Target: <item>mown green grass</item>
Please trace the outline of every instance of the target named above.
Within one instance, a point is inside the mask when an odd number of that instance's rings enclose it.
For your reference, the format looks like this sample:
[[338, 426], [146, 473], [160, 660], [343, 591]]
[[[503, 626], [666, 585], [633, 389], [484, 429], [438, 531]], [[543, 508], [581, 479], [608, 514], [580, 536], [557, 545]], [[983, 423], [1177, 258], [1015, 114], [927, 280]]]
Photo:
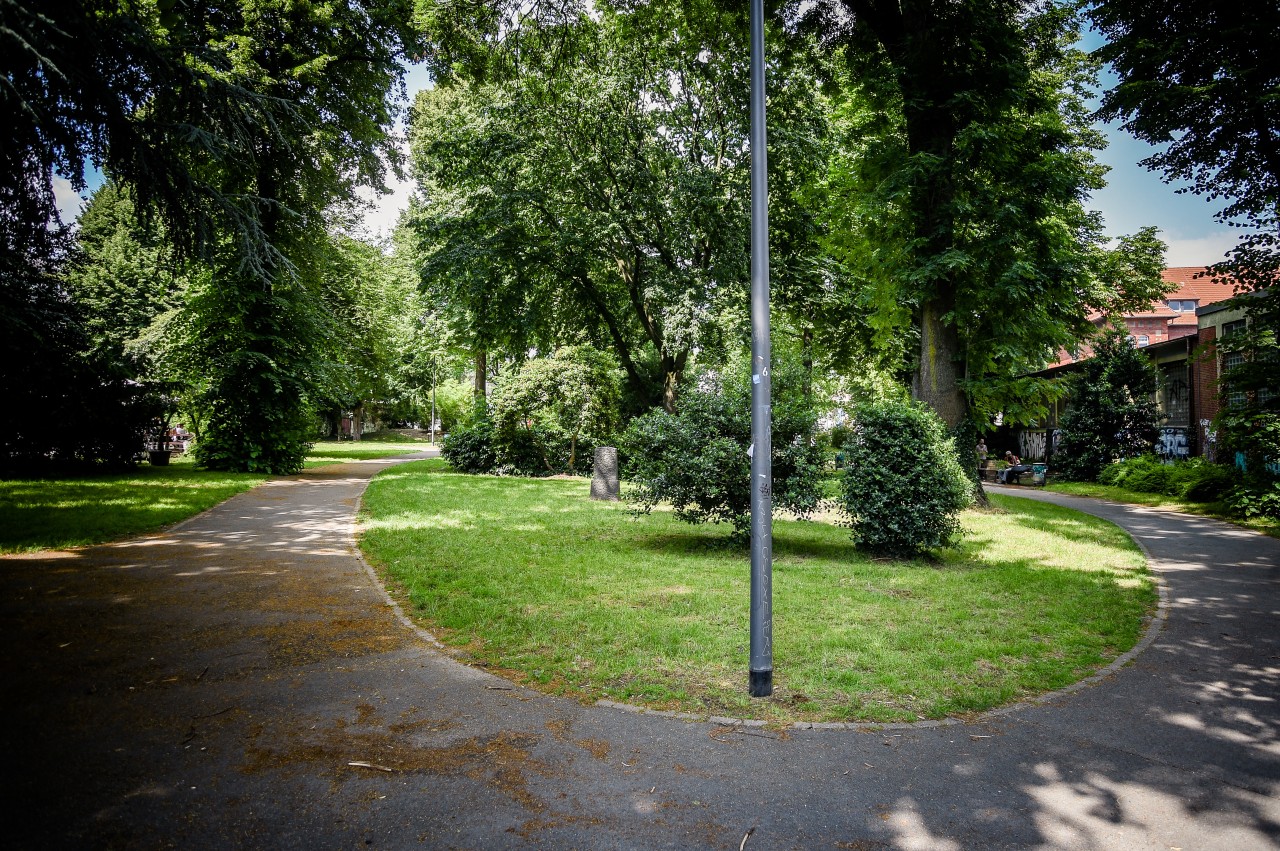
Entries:
[[118, 539], [159, 529], [192, 516], [264, 481], [266, 477], [257, 474], [217, 473], [197, 470], [188, 458], [178, 458], [168, 466], [139, 465], [135, 470], [117, 474], [0, 480], [0, 552], [20, 552], [87, 545]]
[[1106, 522], [1054, 506], [995, 496], [996, 511], [966, 513], [967, 541], [935, 562], [876, 560], [859, 553], [839, 526], [776, 520], [773, 580], [775, 696], [765, 701], [747, 698], [749, 561], [746, 550], [727, 546], [725, 527], [689, 527], [663, 512], [636, 519], [624, 506], [590, 501], [587, 480], [532, 480], [458, 475], [437, 460], [398, 466], [378, 476], [365, 495], [361, 547], [425, 626], [469, 660], [531, 685], [590, 701], [601, 697], [669, 709], [775, 720], [911, 721], [979, 711], [1075, 682], [1135, 644], [1157, 594], [1139, 551], [1122, 531]]
[[1264, 517], [1242, 518], [1231, 514], [1226, 505], [1220, 502], [1193, 502], [1166, 495], [1135, 491], [1120, 487], [1091, 483], [1062, 482], [1047, 484], [1047, 489], [1055, 492], [1134, 504], [1214, 518], [1255, 530], [1280, 539], [1280, 521]]
[[[126, 473], [0, 480], [0, 553], [26, 552], [54, 548], [58, 549], [116, 540], [157, 530], [195, 515], [266, 480], [264, 475], [223, 473], [197, 470], [190, 455], [174, 458], [169, 466], [156, 467], [145, 463]], [[323, 443], [315, 444], [305, 464], [310, 467], [393, 456], [422, 450], [423, 445], [414, 443], [363, 445], [359, 443]]]
[[309, 453], [304, 466], [310, 468], [329, 464], [363, 460], [372, 460], [423, 451], [430, 448], [430, 443], [409, 441], [396, 435], [398, 439], [394, 441], [384, 440], [340, 441], [323, 441], [315, 443]]

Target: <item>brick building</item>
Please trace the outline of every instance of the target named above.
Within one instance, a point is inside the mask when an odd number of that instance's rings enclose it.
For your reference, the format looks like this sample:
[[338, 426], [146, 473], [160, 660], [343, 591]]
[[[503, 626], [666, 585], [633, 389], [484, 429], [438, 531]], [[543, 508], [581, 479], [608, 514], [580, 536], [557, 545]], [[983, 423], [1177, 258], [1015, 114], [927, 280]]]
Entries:
[[[1169, 267], [1162, 272], [1162, 280], [1174, 286], [1173, 290], [1161, 300], [1152, 303], [1147, 310], [1118, 316], [1140, 348], [1198, 334], [1196, 310], [1230, 298], [1234, 293], [1232, 285], [1215, 282], [1206, 276], [1207, 266], [1192, 267]], [[1091, 352], [1086, 343], [1074, 354], [1062, 351], [1053, 366], [1060, 366], [1087, 358]], [[1097, 312], [1089, 318], [1100, 328], [1112, 317]]]
[[[1164, 270], [1162, 278], [1176, 287], [1163, 300], [1153, 303], [1149, 310], [1120, 316], [1135, 343], [1156, 363], [1160, 378], [1156, 401], [1163, 416], [1160, 437], [1154, 449], [1162, 457], [1181, 458], [1213, 454], [1213, 435], [1210, 425], [1219, 408], [1217, 381], [1222, 367], [1213, 342], [1245, 324], [1242, 309], [1228, 309], [1221, 303], [1235, 294], [1232, 285], [1215, 283], [1205, 277], [1197, 277], [1206, 271], [1205, 267], [1175, 267]], [[1056, 443], [1059, 408], [1055, 408], [1043, 424], [1014, 431], [1009, 437], [1015, 440], [1025, 460], [1050, 460]], [[1036, 374], [1045, 378], [1069, 374], [1077, 363], [1088, 358], [1091, 351], [1086, 344], [1074, 357], [1064, 352], [1056, 363]], [[1093, 319], [1100, 328], [1108, 319], [1100, 314]]]

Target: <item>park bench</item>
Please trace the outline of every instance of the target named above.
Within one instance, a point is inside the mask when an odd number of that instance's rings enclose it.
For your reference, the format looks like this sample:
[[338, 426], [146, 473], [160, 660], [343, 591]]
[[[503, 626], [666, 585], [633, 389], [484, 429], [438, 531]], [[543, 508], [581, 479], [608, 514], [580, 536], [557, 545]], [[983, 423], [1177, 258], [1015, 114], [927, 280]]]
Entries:
[[[1046, 483], [1048, 468], [1046, 463], [1033, 463], [1029, 465], [1031, 469], [1014, 474], [1011, 481], [1007, 482], [1007, 484], [1042, 486]], [[1023, 480], [1027, 477], [1031, 477], [1029, 483]]]

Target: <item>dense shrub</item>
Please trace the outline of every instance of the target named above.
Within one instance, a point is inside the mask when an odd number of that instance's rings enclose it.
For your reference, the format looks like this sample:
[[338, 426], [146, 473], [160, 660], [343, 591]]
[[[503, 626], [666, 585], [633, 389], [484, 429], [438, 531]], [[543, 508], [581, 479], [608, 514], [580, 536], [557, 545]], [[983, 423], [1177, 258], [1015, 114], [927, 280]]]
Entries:
[[[693, 378], [681, 397], [676, 414], [658, 410], [633, 420], [622, 441], [627, 459], [624, 476], [635, 485], [626, 496], [644, 514], [663, 501], [672, 505], [678, 518], [688, 523], [729, 522], [734, 526], [733, 538], [749, 538], [751, 497], [751, 381], [747, 364], [725, 371], [709, 371]], [[805, 375], [798, 365], [775, 363], [772, 375], [772, 503], [804, 517], [818, 506], [823, 453], [812, 440], [817, 417], [802, 390]]]
[[1081, 362], [1081, 370], [1074, 378], [1067, 412], [1061, 420], [1061, 435], [1054, 461], [1057, 474], [1065, 480], [1093, 481], [1113, 461], [1119, 458], [1135, 457], [1150, 451], [1158, 432], [1158, 413], [1154, 398], [1158, 378], [1155, 365], [1147, 355], [1136, 348], [1123, 328], [1111, 327], [1094, 342], [1093, 356]]
[[1226, 494], [1225, 501], [1232, 513], [1242, 517], [1266, 517], [1280, 520], [1280, 477], [1265, 470], [1258, 473], [1247, 475]]
[[1207, 462], [1202, 459], [1195, 459], [1203, 462], [1197, 475], [1188, 479], [1181, 489], [1180, 496], [1188, 501], [1203, 502], [1215, 502], [1223, 499], [1232, 489], [1238, 480], [1238, 476], [1232, 468]]
[[444, 439], [441, 449], [441, 455], [454, 469], [462, 473], [481, 474], [493, 472], [499, 463], [493, 446], [494, 431], [492, 422], [482, 414], [469, 422], [455, 427]]
[[525, 363], [519, 371], [500, 384], [493, 397], [494, 448], [500, 468], [507, 472], [528, 475], [547, 475], [590, 472], [595, 447], [613, 441], [620, 423], [621, 380], [615, 359], [588, 346], [562, 347], [550, 358], [536, 358]]
[[1111, 464], [1098, 475], [1098, 482], [1140, 492], [1168, 495], [1193, 501], [1208, 502], [1221, 500], [1238, 480], [1238, 475], [1230, 468], [1211, 463], [1202, 458], [1165, 462], [1153, 455], [1144, 455]]
[[869, 551], [907, 557], [951, 544], [960, 532], [958, 513], [972, 502], [972, 483], [958, 461], [954, 445], [940, 419], [924, 405], [905, 402], [876, 402], [861, 406], [855, 411], [853, 432], [844, 445], [846, 464], [842, 481], [842, 504], [857, 543]]

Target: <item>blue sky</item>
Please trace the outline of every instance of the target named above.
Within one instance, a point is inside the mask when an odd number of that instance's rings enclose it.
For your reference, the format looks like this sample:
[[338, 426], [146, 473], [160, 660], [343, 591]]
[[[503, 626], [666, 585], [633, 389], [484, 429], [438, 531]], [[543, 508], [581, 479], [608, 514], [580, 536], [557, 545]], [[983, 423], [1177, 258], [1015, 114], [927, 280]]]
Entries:
[[[1222, 204], [1211, 204], [1198, 195], [1177, 193], [1178, 185], [1165, 184], [1158, 173], [1149, 172], [1138, 163], [1153, 152], [1153, 148], [1135, 139], [1115, 125], [1100, 125], [1109, 142], [1108, 148], [1098, 154], [1098, 159], [1110, 168], [1107, 187], [1091, 196], [1090, 208], [1102, 211], [1109, 236], [1130, 234], [1147, 225], [1156, 225], [1168, 246], [1166, 260], [1168, 266], [1201, 266], [1220, 261], [1238, 238], [1231, 229], [1215, 221], [1213, 216]], [[365, 217], [365, 229], [369, 236], [385, 235], [393, 228], [400, 211], [406, 208], [412, 187], [408, 182], [388, 181], [393, 193], [376, 199], [369, 192], [363, 195], [374, 204]], [[78, 214], [81, 201], [66, 182], [55, 187], [65, 220]], [[430, 79], [423, 65], [409, 68], [407, 83], [410, 96], [428, 85]], [[1093, 49], [1102, 42], [1097, 35], [1089, 32], [1081, 42], [1082, 48]], [[90, 189], [101, 183], [101, 176], [91, 174]], [[1114, 77], [1103, 77], [1103, 85], [1114, 83]]]

